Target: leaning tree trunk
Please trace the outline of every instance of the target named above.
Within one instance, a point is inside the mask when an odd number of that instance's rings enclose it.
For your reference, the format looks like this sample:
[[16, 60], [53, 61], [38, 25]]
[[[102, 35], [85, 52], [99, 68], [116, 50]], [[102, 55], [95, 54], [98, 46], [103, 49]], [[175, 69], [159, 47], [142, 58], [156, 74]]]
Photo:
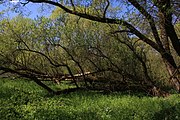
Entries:
[[[169, 29], [171, 28], [166, 26], [172, 26], [172, 22], [171, 24], [172, 19], [170, 18], [172, 18], [172, 14], [168, 11], [170, 8], [170, 1], [168, 0], [160, 0], [161, 2], [159, 8], [159, 20], [160, 36], [163, 47], [163, 52], [161, 52], [161, 55], [164, 62], [166, 66], [166, 68], [168, 72], [171, 77], [170, 78], [171, 83], [172, 83], [177, 91], [180, 91], [180, 83], [177, 77], [172, 75], [175, 74], [173, 73], [177, 70], [177, 66], [173, 57], [170, 50], [170, 46], [168, 37], [169, 37], [175, 50], [177, 53], [180, 52], [180, 51], [177, 52], [178, 47], [176, 47], [171, 39], [172, 39], [169, 35], [169, 31], [173, 30], [172, 31], [173, 33], [175, 32], [174, 29]], [[179, 41], [175, 39], [174, 39], [174, 41]], [[166, 5], [165, 6], [165, 7], [162, 6]]]
[[163, 24], [163, 28], [166, 33], [166, 34], [169, 38], [170, 42], [171, 40], [172, 45], [178, 56], [180, 56], [180, 40], [179, 40], [175, 30], [172, 22], [173, 18], [172, 15], [173, 17], [173, 10], [172, 12], [173, 7], [171, 2], [173, 1], [170, 0], [158, 0], [158, 2], [156, 4], [157, 8], [158, 7], [160, 15], [159, 17], [160, 21], [160, 26], [162, 27]]
[[[176, 90], [180, 92], [180, 81], [175, 75], [174, 77], [174, 72], [178, 69], [174, 59], [171, 53], [169, 45], [168, 36], [166, 30], [164, 29], [165, 27], [166, 22], [165, 24], [163, 17], [164, 19], [164, 17], [160, 16], [160, 28], [161, 39], [164, 49], [162, 53], [161, 51], [161, 55], [164, 62], [166, 66], [166, 68], [170, 76], [170, 80], [173, 85], [174, 86]], [[162, 17], [162, 20], [161, 18]]]
[[164, 62], [166, 66], [166, 68], [170, 76], [171, 76], [170, 79], [171, 82], [177, 91], [180, 92], [180, 81], [178, 77], [174, 76], [174, 72], [178, 70], [176, 69], [178, 69], [172, 56], [173, 55], [171, 55], [167, 53], [168, 54], [163, 54], [162, 57]]

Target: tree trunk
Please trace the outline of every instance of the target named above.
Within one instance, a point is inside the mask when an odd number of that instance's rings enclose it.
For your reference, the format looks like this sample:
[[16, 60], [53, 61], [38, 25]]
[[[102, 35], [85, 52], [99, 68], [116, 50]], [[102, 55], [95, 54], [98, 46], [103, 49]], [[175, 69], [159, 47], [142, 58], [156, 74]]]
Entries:
[[40, 86], [46, 90], [50, 93], [55, 94], [57, 92], [55, 91], [43, 83], [39, 80], [35, 78], [29, 78], [31, 79]]
[[[171, 82], [174, 86], [177, 91], [180, 91], [180, 83], [177, 77], [172, 77], [177, 68], [177, 66], [173, 57], [171, 54], [169, 42], [168, 37], [169, 37], [176, 52], [179, 54], [180, 50], [180, 44], [178, 43], [178, 39], [171, 22], [172, 20], [172, 13], [169, 11], [171, 7], [170, 4], [170, 0], [160, 0], [159, 7], [159, 20], [160, 36], [164, 51], [162, 52], [161, 53], [163, 60], [166, 66], [166, 68], [168, 72], [171, 77]], [[172, 35], [169, 34], [171, 34], [170, 31], [172, 32]], [[172, 37], [173, 36], [175, 37]]]
[[179, 93], [180, 91], [180, 82], [179, 78], [178, 78], [175, 76], [173, 76], [175, 71], [177, 70], [177, 67], [173, 58], [172, 55], [171, 55], [167, 53], [165, 54], [163, 54], [162, 57], [164, 62], [166, 66], [166, 68], [168, 72], [171, 77], [170, 76], [170, 80], [174, 87]]
[[179, 40], [174, 28], [173, 24], [172, 23], [172, 11], [171, 13], [172, 9], [171, 2], [170, 0], [161, 0], [162, 3], [159, 9], [160, 9], [160, 11], [162, 14], [164, 18], [163, 21], [164, 19], [164, 30], [166, 31], [167, 35], [170, 39], [173, 47], [177, 54], [180, 56], [180, 40]]

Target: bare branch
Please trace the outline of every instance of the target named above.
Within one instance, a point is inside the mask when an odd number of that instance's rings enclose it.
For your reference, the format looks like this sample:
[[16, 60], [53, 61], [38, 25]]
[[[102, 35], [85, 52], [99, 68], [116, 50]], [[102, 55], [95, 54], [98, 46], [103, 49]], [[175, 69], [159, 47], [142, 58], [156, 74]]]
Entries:
[[74, 6], [73, 0], [70, 0], [72, 6], [74, 11], [76, 11], [75, 4]]
[[30, 2], [31, 1], [27, 1], [25, 2], [20, 2], [20, 4], [22, 4], [24, 6]]
[[103, 17], [106, 18], [106, 13], [108, 8], [110, 4], [109, 0], [107, 0], [107, 4], [104, 11]]

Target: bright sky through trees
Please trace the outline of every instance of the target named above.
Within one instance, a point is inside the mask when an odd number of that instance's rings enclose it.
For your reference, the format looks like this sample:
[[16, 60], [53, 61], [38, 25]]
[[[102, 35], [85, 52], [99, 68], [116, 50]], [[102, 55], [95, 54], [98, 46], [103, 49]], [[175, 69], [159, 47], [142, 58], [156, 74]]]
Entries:
[[[23, 12], [23, 16], [24, 14], [25, 16], [33, 19], [37, 17], [38, 16], [49, 16], [51, 14], [52, 10], [53, 9], [48, 8], [49, 9], [44, 9], [47, 8], [47, 5], [46, 6], [42, 4], [34, 4], [30, 3], [26, 5], [25, 5], [22, 10], [21, 12]], [[8, 5], [2, 5], [1, 3], [0, 8], [0, 12], [7, 11], [9, 11], [5, 13], [5, 16], [7, 16], [11, 18], [12, 18], [18, 15], [19, 14], [21, 13], [19, 12], [15, 11], [11, 9], [10, 9], [9, 5], [14, 6], [12, 5], [16, 5], [18, 4], [18, 0], [13, 0], [7, 4], [10, 4]]]

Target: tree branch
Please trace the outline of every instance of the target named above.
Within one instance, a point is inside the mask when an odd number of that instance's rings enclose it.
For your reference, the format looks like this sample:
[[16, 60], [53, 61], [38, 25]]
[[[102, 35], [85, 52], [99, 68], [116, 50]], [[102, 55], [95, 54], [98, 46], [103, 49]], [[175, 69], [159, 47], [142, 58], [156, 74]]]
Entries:
[[154, 19], [153, 18], [140, 4], [135, 0], [128, 0], [142, 15], [144, 15], [149, 22], [153, 35], [156, 41], [159, 46], [159, 48], [160, 46], [162, 50], [163, 48], [163, 46], [161, 40], [160, 42], [160, 37], [159, 37], [157, 29], [155, 25]]
[[55, 64], [48, 56], [41, 52], [33, 50], [27, 49], [17, 49], [20, 51], [27, 51], [39, 54], [46, 58], [50, 63], [52, 65], [56, 67], [64, 66], [65, 67], [68, 65], [64, 64]]
[[[76, 11], [72, 11], [74, 10], [69, 9], [61, 4], [57, 2], [44, 0], [29, 0], [30, 2], [37, 3], [46, 3], [59, 7], [65, 11], [66, 12], [70, 14], [76, 15], [80, 17], [94, 21], [100, 22], [103, 23], [116, 24], [120, 24], [128, 28], [129, 30], [143, 41], [145, 42], [155, 49], [160, 52], [162, 48], [159, 48], [159, 47], [156, 43], [149, 39], [138, 31], [134, 26], [125, 21], [121, 19], [115, 19], [107, 18], [99, 17], [83, 13]], [[158, 36], [157, 34], [156, 36]]]
[[124, 32], [131, 33], [131, 31], [129, 30], [119, 30], [111, 32], [111, 34], [124, 33]]
[[[50, 62], [50, 64], [56, 67], [66, 67], [69, 73], [72, 77], [77, 88], [78, 88], [78, 86], [75, 80], [75, 78], [70, 68], [67, 64], [55, 64], [48, 56], [41, 52], [29, 49], [17, 49], [21, 51], [26, 51], [36, 53], [43, 56], [44, 57]], [[7, 69], [9, 69], [8, 67]], [[36, 82], [38, 81], [34, 81]], [[0, 68], [0, 70], [1, 70], [1, 69]], [[13, 72], [13, 71], [12, 70], [12, 72]], [[18, 72], [18, 74], [19, 74], [19, 73]], [[39, 83], [37, 83], [37, 84], [38, 84]]]
[[45, 89], [49, 92], [55, 94], [56, 92], [52, 89], [43, 83], [39, 80], [38, 79], [37, 77], [32, 74], [28, 74], [19, 72], [10, 68], [8, 68], [0, 66], [0, 70], [11, 73], [20, 75], [20, 76], [31, 79], [32, 80]]
[[109, 0], [107, 0], [107, 4], [104, 11], [103, 17], [106, 18], [106, 16], [107, 10], [110, 4]]
[[76, 11], [75, 4], [74, 6], [73, 0], [70, 0], [72, 6], [74, 11]]

